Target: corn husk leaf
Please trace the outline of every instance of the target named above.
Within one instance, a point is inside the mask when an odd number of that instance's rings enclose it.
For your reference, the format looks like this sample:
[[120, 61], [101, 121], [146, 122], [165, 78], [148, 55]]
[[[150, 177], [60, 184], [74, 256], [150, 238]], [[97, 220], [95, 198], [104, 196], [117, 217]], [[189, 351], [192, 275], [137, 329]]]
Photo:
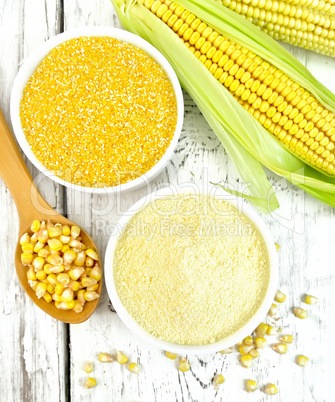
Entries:
[[[310, 166], [289, 151], [236, 101], [226, 88], [215, 79], [204, 66], [185, 46], [168, 26], [135, 0], [112, 0], [123, 27], [147, 40], [163, 53], [175, 70], [182, 85], [191, 95], [237, 167], [252, 196], [243, 195], [256, 207], [263, 212], [270, 212], [278, 207], [278, 202], [260, 163], [317, 198], [335, 207], [335, 178], [330, 177]], [[292, 79], [308, 90], [329, 110], [335, 111], [335, 96], [313, 77], [305, 67], [275, 41], [239, 15], [211, 0], [178, 0], [177, 3], [188, 9], [227, 37], [247, 47], [284, 72]]]

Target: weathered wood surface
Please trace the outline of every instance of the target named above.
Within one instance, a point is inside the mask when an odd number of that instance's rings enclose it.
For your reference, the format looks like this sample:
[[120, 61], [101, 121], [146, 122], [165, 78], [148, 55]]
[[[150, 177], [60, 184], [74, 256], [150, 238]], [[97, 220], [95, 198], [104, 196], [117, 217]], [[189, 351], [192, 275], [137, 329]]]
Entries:
[[[1, 214], [0, 237], [1, 246], [0, 317], [0, 401], [123, 401], [165, 401], [229, 401], [320, 402], [333, 400], [331, 375], [333, 367], [332, 338], [335, 331], [333, 318], [335, 281], [334, 266], [333, 209], [316, 200], [269, 173], [282, 206], [275, 214], [264, 218], [277, 242], [281, 245], [280, 257], [280, 286], [289, 298], [280, 308], [283, 319], [277, 324], [297, 338], [287, 354], [280, 357], [268, 347], [250, 370], [241, 367], [236, 353], [228, 356], [217, 354], [190, 357], [192, 369], [184, 374], [176, 370], [176, 362], [167, 359], [162, 351], [139, 340], [127, 330], [111, 307], [105, 289], [97, 311], [89, 321], [80, 325], [66, 326], [44, 315], [23, 293], [16, 278], [13, 264], [18, 222], [15, 206], [4, 184], [0, 182], [0, 202]], [[108, 0], [82, 1], [43, 0], [19, 1], [13, 2], [2, 0], [0, 10], [0, 73], [1, 81], [0, 104], [8, 120], [10, 91], [14, 78], [23, 59], [45, 40], [61, 31], [88, 25], [120, 26]], [[201, 187], [210, 181], [229, 181], [233, 186], [238, 186], [238, 174], [220, 144], [189, 96], [185, 94], [185, 124], [176, 152], [164, 172], [151, 185], [153, 189], [168, 184], [194, 182]], [[144, 188], [116, 199], [112, 196], [90, 195], [68, 191], [45, 178], [39, 189], [53, 207], [90, 231], [103, 255], [108, 239], [109, 226], [118, 221], [120, 213], [149, 191]], [[335, 60], [287, 46], [328, 88], [335, 92]], [[121, 349], [142, 367], [138, 377], [117, 363], [103, 365], [97, 361], [97, 352], [113, 352]], [[303, 321], [294, 317], [290, 308], [302, 305], [301, 296], [307, 292], [320, 297], [320, 303], [309, 308], [309, 318]], [[279, 394], [270, 398], [260, 391], [248, 395], [244, 389], [244, 383], [248, 378], [257, 380], [260, 386], [272, 381], [278, 385]], [[81, 367], [85, 360], [94, 360], [98, 386], [91, 390], [83, 390], [82, 383], [87, 376]], [[309, 367], [303, 369], [294, 364], [295, 356], [301, 353], [312, 358]], [[227, 380], [217, 392], [213, 387], [212, 380], [217, 373], [222, 373]], [[37, 176], [36, 170], [29, 166], [33, 176]]]

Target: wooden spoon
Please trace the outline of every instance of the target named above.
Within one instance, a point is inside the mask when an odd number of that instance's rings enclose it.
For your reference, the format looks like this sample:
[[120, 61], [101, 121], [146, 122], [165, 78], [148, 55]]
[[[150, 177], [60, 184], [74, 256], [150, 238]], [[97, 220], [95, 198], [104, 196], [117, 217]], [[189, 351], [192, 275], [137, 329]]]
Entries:
[[[39, 193], [33, 181], [16, 143], [12, 135], [1, 110], [0, 111], [0, 175], [11, 193], [15, 202], [18, 212], [20, 220], [19, 239], [26, 232], [31, 233], [30, 225], [34, 219], [47, 221], [48, 219], [53, 223], [60, 223], [63, 225], [73, 225], [75, 224], [52, 209]], [[42, 298], [38, 299], [35, 293], [28, 283], [26, 274], [27, 268], [21, 264], [21, 247], [18, 241], [16, 248], [15, 264], [17, 275], [21, 285], [34, 303], [46, 313], [59, 320], [68, 323], [81, 323], [88, 319], [93, 313], [97, 306], [99, 299], [85, 303], [82, 313], [77, 313], [72, 310], [60, 310], [56, 308], [54, 302], [48, 303]], [[82, 242], [89, 247], [97, 251], [94, 242], [87, 232], [81, 229]], [[100, 295], [101, 293], [102, 281], [99, 281], [99, 288], [95, 291]]]

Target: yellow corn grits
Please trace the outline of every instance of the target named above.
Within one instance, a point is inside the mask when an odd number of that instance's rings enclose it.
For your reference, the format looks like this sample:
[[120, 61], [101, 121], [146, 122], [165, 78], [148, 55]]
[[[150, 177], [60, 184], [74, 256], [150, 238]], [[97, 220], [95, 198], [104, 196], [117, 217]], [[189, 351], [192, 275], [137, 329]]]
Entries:
[[269, 257], [265, 242], [258, 230], [250, 220], [225, 201], [203, 195], [188, 195], [182, 194], [154, 201], [136, 214], [127, 225], [119, 240], [114, 257], [114, 276], [117, 291], [122, 302], [128, 312], [143, 328], [156, 337], [173, 343], [189, 345], [202, 345], [216, 342], [234, 333], [247, 323], [259, 308], [265, 296], [269, 283]]
[[20, 113], [23, 130], [33, 152], [42, 164], [61, 178], [75, 184], [92, 187], [105, 187], [114, 186], [128, 182], [140, 176], [149, 170], [161, 159], [172, 139], [176, 127], [177, 109], [174, 91], [163, 69], [146, 53], [130, 44], [107, 37], [81, 37], [64, 42], [52, 50], [42, 61], [26, 85], [21, 102]]

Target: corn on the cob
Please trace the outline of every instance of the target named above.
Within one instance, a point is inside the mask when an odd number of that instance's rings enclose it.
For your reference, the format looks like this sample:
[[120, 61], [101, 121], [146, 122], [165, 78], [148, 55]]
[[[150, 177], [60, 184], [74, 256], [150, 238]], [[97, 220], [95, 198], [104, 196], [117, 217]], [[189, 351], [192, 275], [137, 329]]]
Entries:
[[223, 5], [239, 14], [260, 28], [275, 39], [281, 40], [291, 44], [305, 48], [316, 52], [335, 57], [335, 43], [334, 39], [335, 35], [335, 6], [330, 3], [322, 1], [299, 0], [294, 2], [291, 0], [282, 1], [272, 0], [217, 0]]
[[239, 103], [289, 150], [301, 159], [313, 167], [321, 170], [330, 175], [334, 175], [335, 143], [335, 116], [319, 103], [309, 92], [293, 81], [285, 74], [252, 52], [217, 32], [190, 12], [170, 1], [139, 0], [142, 4], [164, 22], [178, 35], [185, 45], [204, 65], [217, 80], [226, 87]]

